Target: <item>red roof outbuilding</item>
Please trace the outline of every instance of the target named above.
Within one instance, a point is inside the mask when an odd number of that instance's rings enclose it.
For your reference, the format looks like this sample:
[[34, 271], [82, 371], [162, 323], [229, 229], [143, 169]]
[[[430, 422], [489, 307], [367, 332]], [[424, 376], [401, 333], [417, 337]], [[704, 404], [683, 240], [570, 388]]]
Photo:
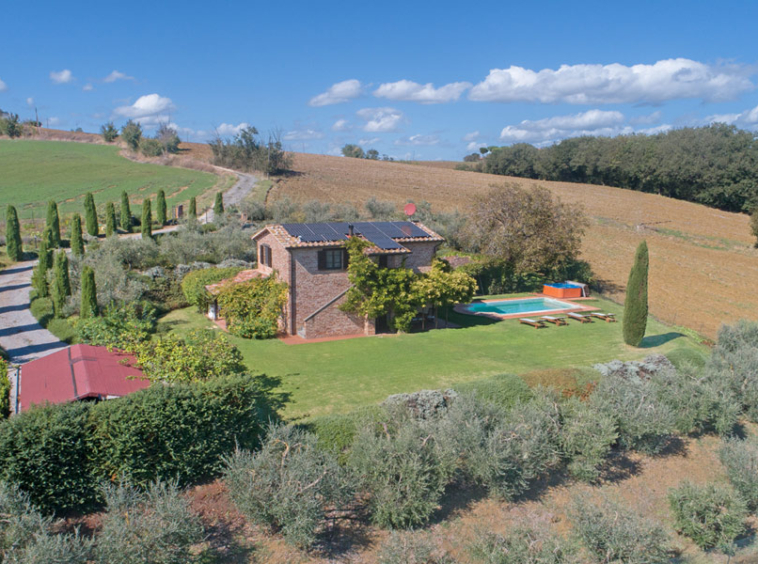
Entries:
[[133, 356], [115, 351], [109, 351], [106, 347], [78, 344], [25, 364], [21, 368], [18, 411], [26, 411], [34, 404], [53, 404], [70, 402], [85, 399], [108, 399], [122, 396], [148, 387], [150, 383], [134, 365], [135, 360]]

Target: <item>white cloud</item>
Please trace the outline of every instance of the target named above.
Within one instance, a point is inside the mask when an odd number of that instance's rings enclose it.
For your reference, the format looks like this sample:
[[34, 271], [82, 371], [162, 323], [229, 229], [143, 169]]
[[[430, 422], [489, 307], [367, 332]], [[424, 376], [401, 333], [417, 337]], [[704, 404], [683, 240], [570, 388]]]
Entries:
[[589, 104], [624, 103], [660, 103], [668, 100], [698, 98], [708, 101], [718, 101], [732, 99], [741, 93], [754, 87], [749, 78], [750, 72], [747, 67], [721, 65], [714, 66], [683, 58], [660, 60], [652, 65], [642, 64], [627, 66], [617, 63], [606, 65], [593, 64], [563, 65], [558, 70], [548, 69], [537, 71], [515, 66], [504, 69], [492, 69], [486, 79], [472, 88], [468, 97], [475, 101], [504, 102], [526, 102]]
[[72, 82], [74, 79], [72, 72], [68, 69], [64, 69], [64, 70], [56, 72], [54, 71], [50, 72], [49, 76], [51, 80], [54, 84], [63, 84]]
[[436, 145], [440, 143], [439, 137], [435, 135], [427, 135], [417, 134], [406, 138], [402, 138], [395, 141], [395, 145], [429, 146]]
[[382, 84], [373, 92], [374, 96], [385, 98], [392, 100], [407, 101], [413, 101], [427, 104], [451, 102], [458, 100], [462, 93], [467, 89], [471, 88], [472, 84], [468, 82], [457, 82], [448, 84], [435, 89], [433, 83], [421, 84], [407, 80], [401, 80], [393, 83], [386, 83]]
[[481, 147], [486, 146], [486, 143], [481, 142], [477, 141], [472, 141], [467, 144], [467, 150], [470, 151], [478, 151]]
[[127, 105], [118, 107], [114, 110], [114, 114], [119, 117], [130, 119], [140, 122], [143, 125], [155, 125], [159, 123], [169, 121], [169, 113], [176, 109], [171, 99], [155, 94], [151, 94], [139, 97], [132, 105]]
[[332, 125], [331, 130], [337, 132], [341, 132], [350, 131], [352, 128], [351, 124], [347, 120], [343, 119], [339, 119]]
[[283, 135], [283, 139], [287, 141], [300, 141], [305, 140], [320, 139], [324, 137], [323, 133], [317, 130], [310, 128], [303, 128], [289, 131]]
[[663, 124], [658, 126], [654, 127], [638, 130], [634, 133], [638, 133], [648, 135], [654, 135], [666, 132], [672, 129], [672, 126], [669, 124]]
[[379, 137], [371, 137], [373, 138], [369, 138], [359, 139], [358, 144], [361, 146], [367, 145], [371, 145], [377, 143], [381, 140]]
[[313, 97], [309, 102], [309, 106], [318, 107], [346, 102], [352, 99], [359, 97], [363, 92], [363, 88], [359, 80], [351, 79], [334, 84], [325, 92]]
[[480, 137], [480, 133], [478, 130], [467, 134], [463, 136], [462, 140], [465, 141], [474, 141]]
[[120, 72], [114, 69], [108, 76], [103, 79], [103, 82], [107, 83], [111, 83], [115, 82], [119, 80], [135, 80], [134, 76], [129, 76], [124, 73]]
[[50, 117], [46, 119], [46, 125], [52, 126], [53, 127], [61, 124], [61, 119], [57, 117]]
[[596, 109], [581, 113], [563, 116], [556, 116], [539, 120], [525, 120], [516, 125], [505, 126], [500, 135], [501, 140], [508, 142], [545, 143], [568, 137], [584, 135], [612, 135], [625, 132], [631, 133], [631, 128], [620, 128], [624, 121], [624, 115], [617, 111], [604, 111]]
[[217, 134], [222, 137], [229, 136], [236, 136], [244, 129], [251, 126], [246, 122], [242, 122], [237, 125], [235, 125], [224, 123], [215, 128]]
[[94, 89], [92, 84], [91, 83], [87, 83], [83, 88], [83, 91], [91, 91]]
[[1, 80], [0, 81], [0, 92], [6, 91], [7, 90], [7, 86], [5, 82]]
[[730, 114], [718, 114], [709, 116], [705, 119], [707, 123], [725, 123], [743, 128], [749, 128], [751, 129], [758, 124], [758, 105], [755, 108], [744, 111], [740, 113]]
[[639, 125], [649, 125], [654, 124], [659, 122], [662, 116], [662, 111], [657, 111], [647, 115], [632, 117], [629, 121], [630, 124]]
[[32, 97], [28, 97], [26, 100], [27, 105], [31, 107], [35, 106], [34, 105], [34, 100]]
[[395, 131], [403, 118], [403, 113], [393, 108], [385, 107], [380, 108], [364, 108], [355, 113], [366, 122], [362, 129], [367, 132], [388, 132]]

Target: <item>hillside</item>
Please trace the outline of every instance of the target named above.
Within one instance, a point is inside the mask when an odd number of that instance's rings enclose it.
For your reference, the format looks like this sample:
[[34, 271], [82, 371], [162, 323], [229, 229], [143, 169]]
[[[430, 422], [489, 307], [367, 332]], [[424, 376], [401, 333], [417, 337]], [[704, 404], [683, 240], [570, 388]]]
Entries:
[[539, 184], [546, 186], [565, 201], [582, 204], [593, 222], [585, 237], [583, 253], [604, 283], [605, 293], [616, 301], [621, 301], [636, 245], [644, 238], [648, 241], [651, 256], [650, 301], [652, 314], [667, 322], [687, 327], [713, 338], [721, 324], [744, 318], [758, 319], [758, 296], [754, 291], [754, 281], [758, 275], [758, 251], [753, 250], [747, 215], [725, 212], [699, 205], [654, 195], [603, 186], [529, 180], [453, 170], [436, 165], [410, 164], [371, 161], [309, 154], [295, 154], [294, 174], [279, 180], [269, 196], [274, 200], [286, 197], [298, 201], [317, 199], [327, 202], [351, 202], [360, 204], [372, 196], [401, 204], [409, 200], [429, 200], [435, 209], [446, 210], [457, 208], [465, 212], [473, 197], [494, 185], [513, 182], [528, 186]]
[[47, 202], [51, 199], [56, 200], [63, 214], [82, 210], [83, 195], [88, 191], [93, 192], [99, 205], [108, 201], [118, 201], [122, 190], [126, 190], [133, 202], [138, 203], [143, 197], [155, 195], [160, 188], [165, 190], [169, 205], [186, 201], [193, 196], [199, 196], [215, 186], [219, 177], [208, 172], [130, 161], [119, 154], [119, 147], [90, 144], [92, 136], [79, 142], [24, 140], [0, 140], [0, 207], [4, 216], [6, 204], [15, 204], [22, 219], [43, 218]]

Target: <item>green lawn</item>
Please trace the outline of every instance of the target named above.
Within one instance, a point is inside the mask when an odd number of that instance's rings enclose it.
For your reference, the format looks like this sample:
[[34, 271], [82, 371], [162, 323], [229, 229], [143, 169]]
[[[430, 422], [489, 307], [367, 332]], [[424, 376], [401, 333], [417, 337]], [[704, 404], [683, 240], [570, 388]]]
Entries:
[[[179, 168], [133, 162], [120, 156], [117, 147], [68, 142], [18, 140], [2, 140], [0, 144], [0, 215], [4, 220], [6, 205], [16, 205], [21, 219], [44, 218], [47, 202], [52, 199], [58, 202], [61, 213], [83, 212], [84, 193], [93, 192], [98, 206], [103, 208], [108, 201], [118, 202], [123, 189], [135, 200], [156, 194], [159, 189], [165, 189], [169, 206], [189, 201], [192, 196], [199, 196], [215, 185], [219, 177], [209, 173]], [[140, 213], [136, 206], [132, 213]]]
[[[231, 338], [240, 349], [251, 372], [281, 377], [282, 389], [292, 394], [285, 414], [289, 419], [350, 411], [356, 407], [380, 402], [390, 394], [443, 387], [500, 373], [522, 374], [548, 368], [584, 367], [614, 359], [631, 360], [657, 353], [705, 351], [697, 341], [670, 327], [651, 319], [642, 348], [636, 349], [622, 343], [621, 323], [609, 324], [600, 321], [582, 325], [571, 323], [566, 327], [554, 327], [538, 330], [510, 320], [458, 329], [439, 330], [416, 334], [393, 335], [287, 346], [278, 340], [256, 341]], [[172, 312], [161, 320], [162, 329], [181, 333], [194, 328], [215, 326], [202, 315], [189, 308]], [[606, 300], [597, 300], [598, 308], [619, 314], [622, 308]]]

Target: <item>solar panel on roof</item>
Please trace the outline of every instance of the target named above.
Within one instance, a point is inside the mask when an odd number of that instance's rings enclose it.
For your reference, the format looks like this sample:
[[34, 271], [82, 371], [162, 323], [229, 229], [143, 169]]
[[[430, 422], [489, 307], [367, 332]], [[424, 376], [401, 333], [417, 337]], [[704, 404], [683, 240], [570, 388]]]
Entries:
[[430, 237], [430, 235], [425, 231], [412, 222], [394, 222], [393, 224], [401, 230], [403, 234], [402, 237]]
[[404, 248], [399, 244], [389, 237], [383, 235], [370, 238], [369, 240], [374, 244], [381, 249], [385, 250], [398, 249]]

